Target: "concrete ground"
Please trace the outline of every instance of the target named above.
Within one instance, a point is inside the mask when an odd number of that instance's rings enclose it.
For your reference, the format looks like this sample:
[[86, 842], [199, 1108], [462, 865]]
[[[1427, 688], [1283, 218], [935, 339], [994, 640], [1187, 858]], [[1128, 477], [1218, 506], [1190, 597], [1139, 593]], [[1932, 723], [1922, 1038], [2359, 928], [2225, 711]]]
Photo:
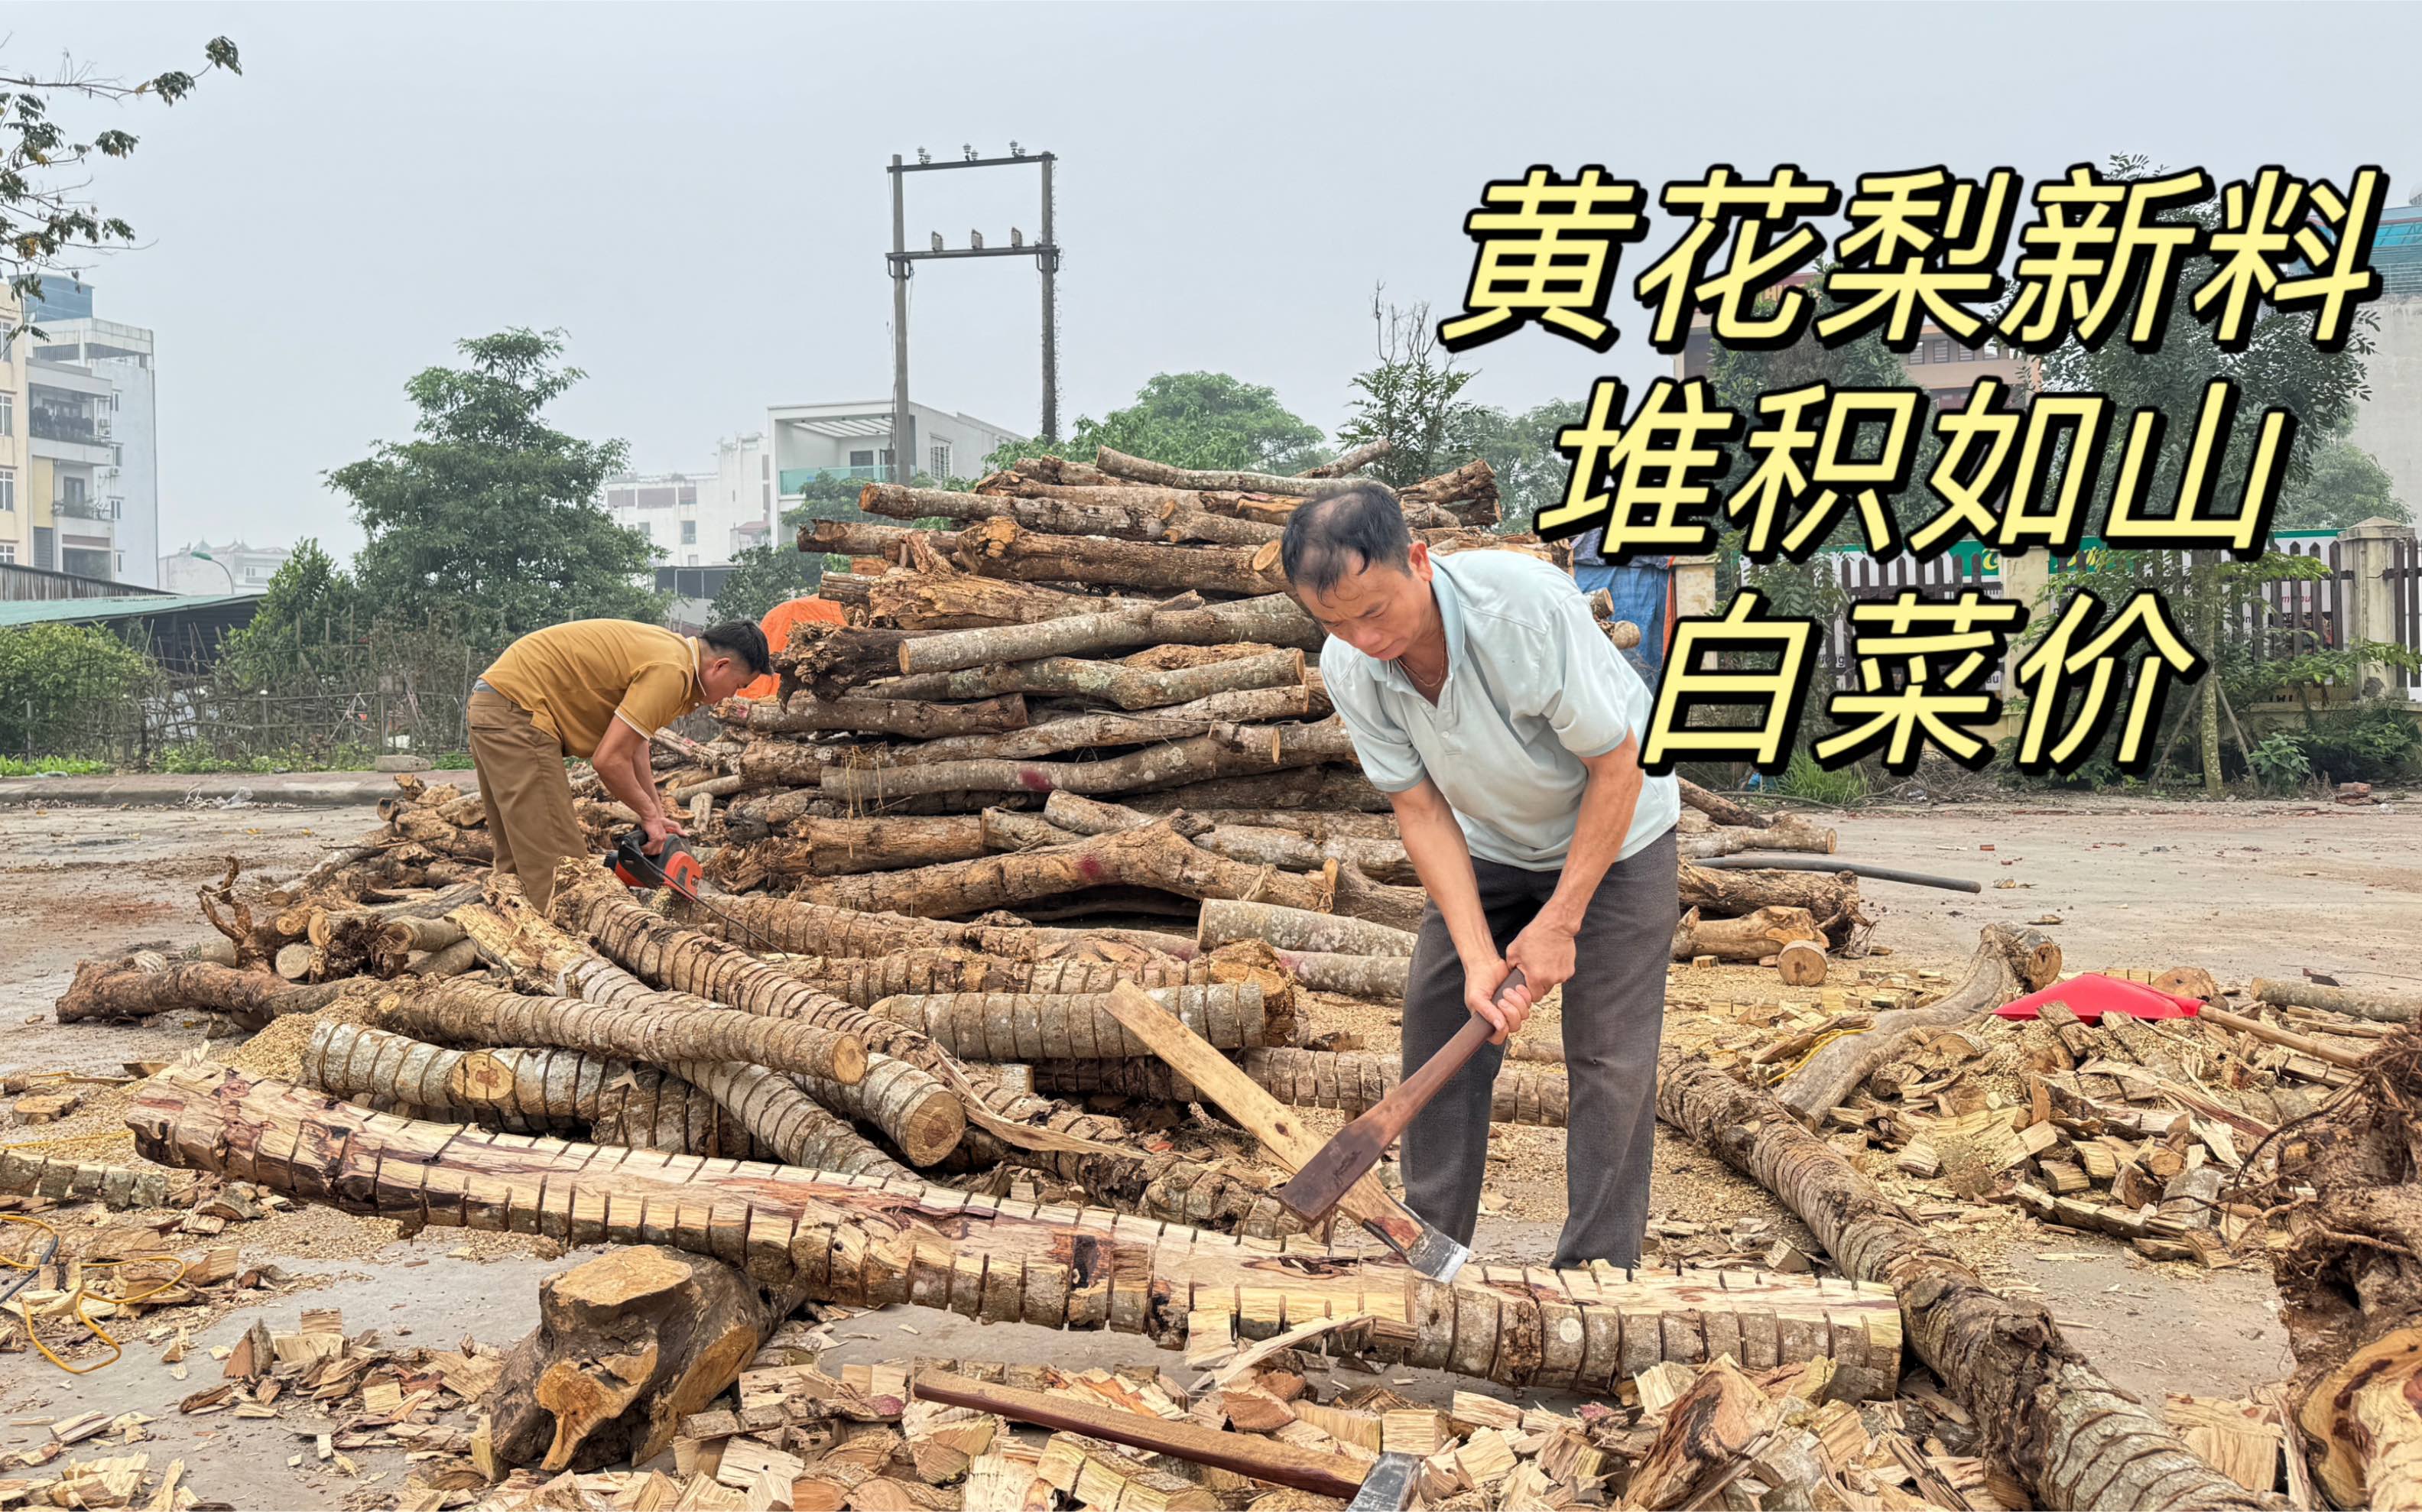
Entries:
[[[2225, 983], [2315, 969], [2362, 987], [2412, 990], [2409, 942], [2422, 904], [2422, 804], [2348, 809], [2300, 802], [2168, 803], [2085, 798], [1868, 811], [1836, 816], [1843, 856], [1984, 881], [1977, 895], [1872, 883], [1864, 889], [1894, 965], [1946, 965], [1965, 959], [1983, 922], [2029, 922], [2049, 914], [2072, 969], [2202, 964]], [[47, 1011], [80, 958], [147, 945], [185, 945], [203, 933], [193, 896], [235, 854], [252, 874], [291, 874], [376, 822], [369, 807], [300, 808], [0, 806], [0, 1021], [11, 1026], [0, 1066], [115, 1072], [125, 1059], [158, 1059], [190, 1042], [190, 1031], [56, 1026]], [[2206, 1273], [2149, 1265], [2106, 1240], [2026, 1229], [1990, 1268], [1997, 1284], [2037, 1294], [2117, 1383], [2150, 1398], [2171, 1390], [2231, 1397], [2282, 1378], [2289, 1363], [2268, 1276], [2245, 1266]], [[178, 1418], [174, 1401], [214, 1378], [206, 1362], [179, 1383], [146, 1347], [96, 1377], [71, 1380], [31, 1353], [0, 1358], [0, 1453], [39, 1441], [43, 1423], [88, 1408], [157, 1413], [155, 1464], [182, 1454], [199, 1494], [246, 1505], [334, 1506], [367, 1488], [286, 1456], [309, 1447], [304, 1414], [270, 1422]], [[290, 1327], [300, 1306], [343, 1306], [349, 1328], [394, 1329], [392, 1342], [453, 1347], [465, 1333], [507, 1345], [535, 1321], [535, 1280], [577, 1260], [449, 1258], [460, 1237], [436, 1229], [363, 1258], [281, 1261], [295, 1272], [329, 1277], [323, 1289], [286, 1294], [267, 1303], [272, 1327]], [[1087, 1364], [1174, 1360], [1125, 1336], [1076, 1336], [905, 1309], [835, 1323], [835, 1362], [927, 1356]], [[1552, 1222], [1484, 1219], [1477, 1247], [1484, 1254], [1542, 1258], [1553, 1248]], [[1667, 1212], [1674, 1185], [1718, 1181], [1714, 1162], [1666, 1137], [1655, 1207]], [[195, 1344], [230, 1343], [258, 1313], [238, 1309]], [[397, 1457], [360, 1456], [365, 1473], [387, 1473], [381, 1493], [402, 1480]], [[1452, 1382], [1430, 1377], [1402, 1390], [1442, 1398]]]

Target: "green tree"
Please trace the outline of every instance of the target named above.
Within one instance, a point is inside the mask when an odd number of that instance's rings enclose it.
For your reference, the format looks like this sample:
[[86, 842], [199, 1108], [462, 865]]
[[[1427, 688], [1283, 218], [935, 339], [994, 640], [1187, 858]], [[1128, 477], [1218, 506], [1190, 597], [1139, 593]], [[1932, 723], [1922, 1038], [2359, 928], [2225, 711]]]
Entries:
[[1156, 375], [1141, 387], [1133, 403], [1099, 418], [1079, 417], [1066, 441], [1053, 443], [1032, 440], [1005, 445], [984, 459], [985, 471], [999, 470], [1027, 457], [1053, 454], [1075, 461], [1091, 461], [1102, 446], [1179, 467], [1291, 474], [1322, 460], [1322, 431], [1282, 406], [1271, 387], [1245, 383], [1228, 374], [1197, 371]]
[[1404, 487], [1458, 466], [1479, 455], [1507, 423], [1502, 414], [1459, 397], [1477, 370], [1460, 369], [1438, 343], [1426, 304], [1417, 304], [1408, 309], [1384, 304], [1376, 291], [1372, 307], [1377, 364], [1350, 379], [1349, 417], [1337, 433], [1341, 446], [1349, 449], [1385, 440], [1392, 449], [1365, 471], [1392, 487]]
[[[2296, 416], [2301, 434], [2334, 436], [2351, 427], [2364, 390], [2365, 358], [2372, 349], [2365, 328], [2358, 328], [2341, 353], [2321, 352], [2310, 340], [2314, 314], [2263, 309], [2242, 352], [2224, 352], [2191, 307], [2192, 294], [2218, 267], [2208, 255], [2181, 260], [2159, 351], [2142, 354], [2116, 337], [2093, 353], [2071, 340], [2044, 358], [2045, 391], [2106, 393], [2122, 417], [2139, 408], [2158, 409], [2169, 418], [2168, 433], [2144, 496], [2154, 509], [2166, 510], [2175, 498], [2207, 384], [2219, 377], [2238, 384], [2241, 402], [2208, 509], [2224, 518], [2240, 512], [2250, 454], [2265, 411], [2282, 407]], [[2282, 557], [2235, 564], [2217, 551], [2115, 553], [2111, 569], [2163, 594], [2194, 647], [2214, 661], [2218, 674], [2202, 678], [2194, 705], [2206, 789], [2217, 795], [2221, 787], [2222, 685], [2247, 649], [2223, 641], [2222, 627], [2236, 611], [2254, 611], [2262, 581], [2294, 573]], [[2316, 450], [2300, 445], [2291, 449], [2287, 482], [2295, 488], [2312, 478]], [[2128, 425], [2113, 425], [2100, 477], [2115, 480]], [[2129, 180], [2162, 173], [2140, 156], [2115, 157], [2109, 173]], [[2216, 212], [2208, 204], [2179, 214], [2217, 226]]]
[[158, 673], [152, 664], [108, 631], [98, 627], [57, 623], [40, 623], [0, 630], [0, 750], [36, 754], [73, 753], [72, 747], [106, 745], [94, 739], [110, 715], [158, 684]]
[[305, 539], [278, 569], [246, 625], [227, 637], [217, 667], [217, 683], [228, 689], [287, 690], [337, 674], [337, 665], [328, 654], [330, 646], [349, 644], [359, 632], [355, 621], [358, 598], [352, 577], [312, 539]]
[[561, 365], [562, 333], [514, 329], [458, 343], [467, 368], [428, 368], [406, 384], [407, 393], [420, 412], [414, 441], [378, 444], [370, 457], [329, 472], [330, 484], [349, 496], [368, 539], [355, 561], [354, 577], [364, 600], [406, 622], [424, 622], [445, 609], [462, 615], [467, 634], [498, 643], [560, 622], [599, 616], [659, 622], [666, 599], [637, 583], [654, 565], [646, 535], [616, 525], [593, 501], [604, 480], [625, 465], [624, 443], [578, 439], [548, 426], [542, 411], [585, 374]]
[[1477, 449], [1480, 455], [1490, 463], [1498, 482], [1502, 530], [1510, 532], [1528, 531], [1538, 512], [1563, 500], [1571, 462], [1555, 449], [1558, 433], [1582, 419], [1583, 406], [1580, 401], [1558, 401], [1535, 406], [1518, 415], [1487, 409], [1488, 427]]
[[2286, 487], [2273, 525], [2275, 529], [2342, 529], [2376, 516], [2409, 525], [2413, 517], [2407, 505], [2395, 495], [2393, 479], [2371, 455], [2343, 436], [2297, 442], [2299, 451], [2309, 449], [2308, 469]]
[[[42, 274], [57, 268], [62, 259], [134, 243], [135, 231], [124, 219], [104, 213], [85, 196], [97, 158], [122, 159], [134, 150], [139, 138], [120, 129], [103, 130], [80, 140], [52, 118], [51, 102], [65, 96], [114, 103], [148, 97], [172, 106], [189, 95], [198, 83], [197, 75], [174, 69], [134, 84], [99, 76], [66, 62], [48, 76], [0, 68], [0, 268], [18, 301], [40, 293]], [[223, 36], [205, 44], [202, 72], [242, 72], [236, 46]], [[9, 335], [30, 327], [22, 315]]]

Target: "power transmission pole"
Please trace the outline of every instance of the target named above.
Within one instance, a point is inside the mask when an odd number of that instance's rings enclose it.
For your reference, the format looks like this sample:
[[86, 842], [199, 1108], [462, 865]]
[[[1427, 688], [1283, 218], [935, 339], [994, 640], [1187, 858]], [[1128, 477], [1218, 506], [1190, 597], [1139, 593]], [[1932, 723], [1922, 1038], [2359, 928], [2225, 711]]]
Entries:
[[[1060, 250], [1054, 235], [1053, 153], [1029, 154], [1013, 141], [1011, 157], [980, 159], [969, 147], [961, 161], [935, 162], [920, 149], [918, 163], [906, 164], [895, 153], [889, 169], [892, 177], [893, 246], [887, 262], [894, 284], [893, 481], [907, 481], [915, 474], [914, 428], [909, 410], [907, 377], [907, 283], [918, 261], [959, 258], [1033, 257], [1042, 277], [1042, 366], [1041, 438], [1058, 440], [1056, 282]], [[909, 251], [905, 240], [904, 175], [913, 172], [1034, 165], [1041, 168], [1041, 241], [1027, 245], [1014, 228], [1009, 246], [943, 249], [936, 235], [933, 250]]]

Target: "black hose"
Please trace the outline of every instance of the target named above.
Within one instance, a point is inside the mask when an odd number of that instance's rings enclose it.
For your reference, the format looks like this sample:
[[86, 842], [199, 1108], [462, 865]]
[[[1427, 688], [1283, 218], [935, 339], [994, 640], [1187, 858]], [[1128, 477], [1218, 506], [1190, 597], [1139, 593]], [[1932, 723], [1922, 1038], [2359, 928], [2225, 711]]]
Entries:
[[1832, 857], [1816, 857], [1801, 854], [1763, 857], [1747, 854], [1735, 855], [1696, 860], [1693, 864], [1715, 869], [1742, 870], [1778, 870], [1828, 873], [1850, 872], [1864, 878], [1974, 893], [1982, 892], [1983, 885], [1977, 881], [1939, 876]]

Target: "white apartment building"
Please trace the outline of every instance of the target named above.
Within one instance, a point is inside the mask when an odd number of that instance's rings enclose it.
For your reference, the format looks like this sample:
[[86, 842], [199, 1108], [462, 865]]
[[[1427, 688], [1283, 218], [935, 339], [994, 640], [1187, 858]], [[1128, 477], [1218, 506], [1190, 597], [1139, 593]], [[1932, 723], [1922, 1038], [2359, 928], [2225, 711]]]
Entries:
[[[0, 550], [1, 559], [150, 587], [159, 552], [152, 332], [92, 316], [92, 289], [74, 278], [53, 275], [31, 310], [39, 334], [16, 339], [0, 371]], [[14, 325], [17, 307], [7, 306], [4, 317]]]
[[[895, 472], [891, 440], [891, 402], [888, 400], [768, 407], [766, 434], [780, 509], [796, 506], [804, 483], [821, 474], [834, 474], [860, 480], [893, 480]], [[984, 458], [1001, 446], [1024, 439], [1018, 433], [967, 416], [911, 402], [910, 409], [920, 458], [900, 480], [920, 472], [941, 481], [978, 477]]]
[[774, 519], [771, 471], [761, 436], [753, 434], [721, 440], [713, 471], [620, 475], [606, 480], [598, 502], [617, 523], [648, 535], [662, 565], [676, 567], [728, 566], [740, 549], [766, 543]]
[[224, 544], [211, 543], [205, 538], [157, 559], [157, 587], [169, 593], [187, 595], [266, 592], [272, 578], [292, 553], [287, 546], [252, 546], [236, 538]]

